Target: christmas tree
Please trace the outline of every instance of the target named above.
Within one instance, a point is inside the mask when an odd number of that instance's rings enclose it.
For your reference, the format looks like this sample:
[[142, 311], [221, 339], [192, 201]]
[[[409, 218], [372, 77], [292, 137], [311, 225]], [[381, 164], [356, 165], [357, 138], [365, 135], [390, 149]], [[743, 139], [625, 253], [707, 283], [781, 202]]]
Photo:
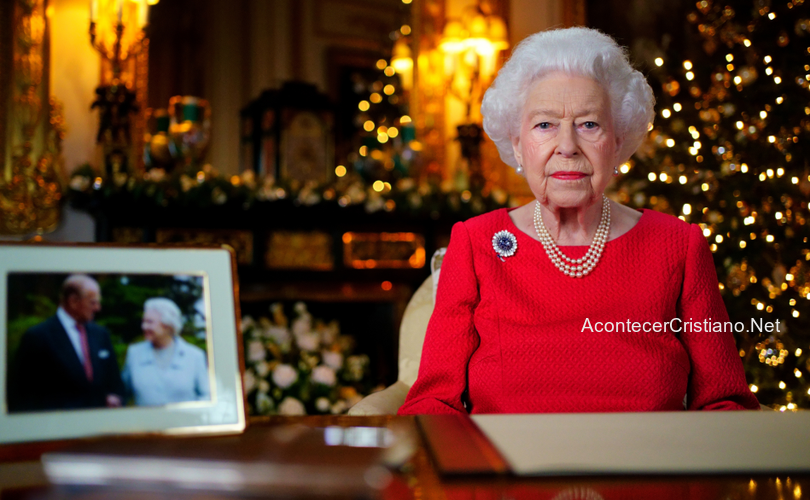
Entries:
[[[700, 224], [714, 254], [720, 288], [732, 322], [740, 322], [744, 328], [734, 334], [749, 384], [762, 403], [783, 411], [810, 407], [810, 250], [808, 223], [810, 216], [810, 42], [810, 7], [802, 0], [728, 0], [723, 2], [700, 0], [687, 19], [695, 50], [668, 53], [663, 49], [648, 74], [658, 99], [656, 121], [648, 141], [630, 161], [622, 166], [616, 190], [623, 203], [675, 214], [688, 222]], [[759, 322], [778, 322], [778, 331], [758, 331]]]

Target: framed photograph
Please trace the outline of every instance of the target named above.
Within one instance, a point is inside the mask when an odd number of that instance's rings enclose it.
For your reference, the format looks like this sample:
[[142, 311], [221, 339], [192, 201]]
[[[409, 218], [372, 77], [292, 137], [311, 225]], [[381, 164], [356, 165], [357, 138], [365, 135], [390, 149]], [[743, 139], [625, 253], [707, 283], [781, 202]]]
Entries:
[[4, 245], [0, 245], [0, 444], [29, 443], [119, 434], [225, 434], [242, 432], [246, 424], [240, 365], [241, 347], [234, 252], [229, 248], [134, 247], [87, 245]]

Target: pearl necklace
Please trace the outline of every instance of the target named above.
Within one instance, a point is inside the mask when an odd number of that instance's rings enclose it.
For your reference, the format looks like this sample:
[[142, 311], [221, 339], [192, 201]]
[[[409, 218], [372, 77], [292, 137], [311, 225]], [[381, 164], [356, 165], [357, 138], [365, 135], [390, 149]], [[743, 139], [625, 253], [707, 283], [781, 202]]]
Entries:
[[534, 226], [537, 234], [547, 254], [554, 265], [567, 276], [578, 278], [588, 275], [595, 267], [599, 261], [610, 231], [610, 203], [607, 197], [603, 195], [603, 202], [601, 219], [592, 243], [584, 256], [578, 259], [571, 259], [562, 252], [544, 225], [539, 202], [536, 203], [534, 215]]

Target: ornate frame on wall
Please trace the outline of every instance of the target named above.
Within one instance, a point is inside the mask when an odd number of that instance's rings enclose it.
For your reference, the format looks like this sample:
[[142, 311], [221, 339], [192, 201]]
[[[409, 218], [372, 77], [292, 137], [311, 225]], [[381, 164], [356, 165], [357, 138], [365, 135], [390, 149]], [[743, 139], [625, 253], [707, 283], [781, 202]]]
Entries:
[[0, 234], [24, 235], [35, 232], [40, 233], [55, 229], [60, 217], [62, 158], [62, 142], [64, 131], [61, 105], [49, 94], [49, 37], [48, 20], [46, 14], [47, 0], [18, 0], [0, 4]]

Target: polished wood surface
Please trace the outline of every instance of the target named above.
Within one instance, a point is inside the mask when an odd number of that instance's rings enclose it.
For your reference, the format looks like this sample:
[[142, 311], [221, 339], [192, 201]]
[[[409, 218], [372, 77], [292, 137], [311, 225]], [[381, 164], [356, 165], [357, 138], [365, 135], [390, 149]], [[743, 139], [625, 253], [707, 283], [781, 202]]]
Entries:
[[[254, 417], [244, 437], [258, 435], [268, 426], [296, 423], [317, 427], [334, 425], [346, 427], [357, 426], [398, 426], [400, 430], [413, 433], [416, 446], [412, 457], [394, 471], [394, 482], [381, 494], [384, 499], [512, 500], [529, 499], [569, 500], [658, 499], [742, 500], [753, 499], [795, 500], [810, 497], [810, 476], [627, 476], [520, 478], [507, 475], [442, 478], [437, 473], [428, 450], [422, 440], [414, 420], [409, 417], [380, 416], [369, 417], [328, 416], [285, 417]], [[110, 488], [98, 489], [61, 489], [49, 487], [39, 461], [0, 463], [0, 497], [4, 500], [11, 498], [29, 499], [38, 498], [80, 498], [84, 499], [107, 498], [239, 498], [237, 491], [231, 496], [215, 493], [142, 492]], [[756, 435], [743, 438], [756, 439]]]

